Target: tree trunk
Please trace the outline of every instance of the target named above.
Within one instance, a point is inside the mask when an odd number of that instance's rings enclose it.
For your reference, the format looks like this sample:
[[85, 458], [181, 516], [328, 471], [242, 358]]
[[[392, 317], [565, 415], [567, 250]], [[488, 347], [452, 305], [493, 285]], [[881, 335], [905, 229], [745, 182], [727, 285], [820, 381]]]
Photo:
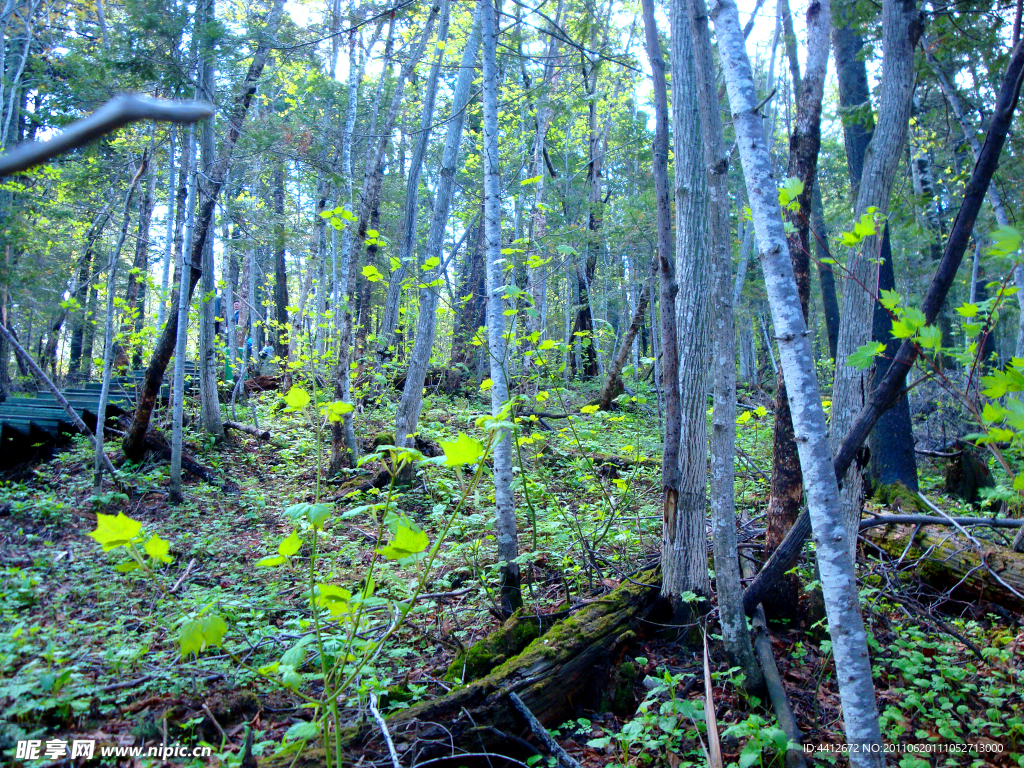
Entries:
[[821, 198], [820, 187], [816, 180], [812, 191], [811, 214], [811, 230], [813, 250], [817, 266], [829, 348], [829, 354], [834, 364], [836, 360], [840, 315], [833, 265], [824, 261], [832, 256], [828, 244], [828, 234], [825, 226], [823, 206]]
[[[150, 169], [145, 192], [139, 204], [139, 217], [135, 253], [126, 289], [127, 317], [132, 319], [133, 332], [138, 335], [145, 326], [145, 310], [147, 285], [146, 280], [149, 273], [149, 252], [150, 242], [149, 237], [154, 201], [156, 177], [155, 167]], [[140, 368], [142, 364], [142, 344], [140, 339], [133, 343], [132, 364], [133, 368]], [[152, 140], [149, 145], [153, 147]]]
[[[787, 245], [762, 121], [756, 111], [758, 101], [734, 0], [721, 0], [713, 15], [753, 220], [786, 383], [788, 388], [804, 486], [815, 535], [818, 562], [835, 659], [847, 741], [861, 750], [849, 753], [852, 766], [883, 766], [884, 760], [866, 636], [860, 610], [852, 548], [846, 539], [848, 534], [839, 513], [839, 491], [835, 471], [829, 460], [827, 428], [809, 339]], [[828, 0], [821, 0], [818, 9], [826, 26], [830, 11]]]
[[[902, 395], [898, 402], [880, 417], [869, 438], [870, 452], [870, 475], [873, 488], [899, 483], [914, 491], [918, 490], [917, 466], [913, 440], [894, 439], [897, 435], [913, 435], [908, 398]], [[899, 351], [901, 340], [892, 336], [892, 318], [880, 303], [875, 302], [873, 317], [872, 340], [885, 344], [884, 352], [875, 359], [872, 380], [873, 389], [880, 384], [888, 368], [889, 363]], [[878, 282], [878, 290], [896, 290], [890, 242], [889, 228], [886, 224], [882, 235]]]
[[273, 207], [276, 220], [274, 240], [274, 268], [275, 282], [274, 286], [275, 332], [273, 336], [276, 355], [282, 359], [287, 359], [289, 346], [287, 337], [288, 319], [288, 289], [287, 284], [285, 214], [285, 162], [282, 157], [276, 164], [273, 174]]
[[690, 138], [702, 135], [698, 89], [687, 2], [670, 5], [671, 39], [672, 134], [674, 141], [674, 165], [676, 246], [675, 250], [677, 295], [674, 320], [685, 332], [677, 333], [678, 357], [677, 370], [680, 404], [680, 482], [676, 509], [664, 518], [662, 560], [663, 578], [662, 593], [673, 602], [674, 613], [679, 619], [689, 621], [680, 596], [689, 591], [706, 598], [711, 591], [708, 574], [706, 525], [708, 464], [707, 397], [711, 358], [708, 299], [710, 291], [710, 270], [708, 225], [709, 205], [721, 206], [728, 215], [727, 195], [718, 189], [714, 200], [709, 200], [707, 170], [724, 161], [724, 152], [712, 161], [703, 148], [708, 145], [708, 132], [703, 143]]
[[[811, 283], [809, 214], [811, 210], [820, 144], [820, 121], [829, 50], [830, 21], [817, 5], [809, 7], [806, 20], [807, 36], [807, 77], [801, 78], [787, 1], [780, 0], [780, 8], [786, 7], [784, 24], [787, 28], [787, 52], [797, 98], [797, 112], [790, 139], [790, 151], [787, 177], [799, 180], [804, 187], [795, 200], [800, 210], [784, 212], [790, 227], [787, 243], [805, 325], [809, 322]], [[791, 418], [790, 405], [784, 377], [779, 375], [775, 395], [772, 486], [767, 509], [765, 551], [768, 556], [777, 548], [799, 514], [803, 493], [800, 465]], [[799, 578], [790, 574], [766, 602], [766, 610], [771, 616], [793, 619], [797, 614], [800, 591]]]
[[[883, 69], [878, 121], [864, 155], [854, 210], [854, 221], [873, 206], [882, 217], [888, 213], [891, 190], [903, 156], [914, 87], [913, 50], [921, 30], [921, 20], [915, 0], [883, 0]], [[865, 238], [859, 250], [850, 254], [848, 268], [852, 278], [844, 291], [830, 421], [831, 443], [834, 452], [863, 406], [870, 387], [868, 373], [847, 364], [848, 357], [860, 347], [870, 342], [871, 322], [875, 300], [869, 289], [877, 283], [878, 235]], [[847, 529], [846, 541], [853, 551], [863, 496], [862, 460], [848, 472], [842, 481], [842, 507]], [[851, 175], [856, 174], [856, 158], [850, 165]], [[908, 440], [908, 435], [898, 435], [888, 439]]]
[[[501, 261], [501, 184], [499, 163], [498, 76], [496, 53], [498, 26], [493, 0], [481, 0], [484, 205], [483, 219], [486, 280], [486, 310], [491, 386], [491, 416], [498, 417], [509, 398], [506, 370], [507, 361], [507, 343], [505, 337], [503, 286], [505, 282]], [[512, 449], [510, 436], [504, 428], [494, 435], [492, 449], [496, 512], [496, 537], [501, 576], [500, 600], [503, 613], [510, 616], [522, 603], [518, 558], [517, 528], [512, 487]]]
[[421, 281], [426, 287], [420, 289], [418, 322], [415, 341], [400, 402], [396, 414], [396, 444], [403, 447], [412, 446], [422, 406], [424, 384], [435, 337], [437, 303], [440, 295], [439, 278], [445, 230], [449, 214], [466, 109], [468, 102], [480, 42], [479, 37], [480, 5], [478, 5], [463, 51], [459, 76], [453, 96], [452, 111], [445, 140], [433, 210], [425, 250], [426, 258], [437, 259], [438, 265], [422, 272]]
[[[196, 240], [189, 262], [193, 265], [198, 264], [223, 180], [229, 166], [258, 81], [268, 58], [270, 47], [283, 13], [283, 0], [275, 0], [244, 80], [236, 97], [228, 121], [229, 128], [222, 145], [221, 154], [205, 186], [206, 190], [198, 223]], [[170, 313], [163, 331], [154, 349], [136, 405], [134, 416], [122, 442], [122, 446], [126, 457], [133, 460], [141, 457], [146, 433], [165, 370], [175, 346], [178, 333], [178, 312]], [[178, 296], [172, 297], [171, 306], [176, 308], [180, 299], [187, 305], [200, 276], [198, 269], [192, 267], [187, 280], [181, 279], [181, 286], [186, 288], [183, 300]]]
[[480, 348], [471, 343], [478, 329], [485, 324], [485, 307], [483, 249], [483, 220], [481, 216], [479, 225], [467, 248], [462, 264], [452, 339], [452, 351], [441, 389], [449, 394], [454, 394], [475, 371]]
[[[204, 431], [213, 437], [215, 443], [221, 443], [225, 437], [218, 395], [219, 370], [215, 340], [217, 326], [214, 239], [216, 228], [213, 224], [212, 216], [205, 224], [206, 230], [202, 255], [202, 266], [198, 358], [198, 373], [200, 388], [200, 423]], [[211, 103], [215, 102], [214, 40], [215, 0], [202, 0], [201, 9], [197, 9], [197, 35], [201, 35], [200, 50], [200, 75], [196, 96]], [[214, 124], [212, 118], [201, 125], [202, 171], [205, 177], [210, 178], [216, 164]], [[226, 168], [220, 182], [226, 181], [227, 173]]]
[[419, 204], [419, 188], [423, 162], [431, 132], [438, 79], [445, 51], [444, 47], [448, 34], [450, 5], [447, 0], [442, 0], [438, 23], [436, 56], [425, 84], [420, 127], [412, 154], [406, 188], [403, 231], [398, 253], [399, 267], [391, 274], [381, 323], [379, 351], [382, 357], [389, 358], [394, 353], [388, 349], [395, 344], [395, 329], [397, 324], [403, 283], [408, 273], [408, 265], [413, 256], [416, 239]]
[[757, 692], [764, 687], [764, 679], [755, 657], [743, 607], [741, 578], [736, 529], [735, 498], [735, 460], [736, 378], [732, 264], [727, 177], [729, 153], [724, 145], [718, 90], [705, 0], [688, 0], [675, 12], [682, 14], [686, 29], [679, 31], [690, 34], [704, 151], [703, 163], [707, 176], [711, 282], [713, 393], [713, 410], [711, 440], [711, 509], [716, 585], [723, 641], [729, 658], [744, 674], [744, 688]]
[[123, 222], [116, 245], [111, 254], [108, 264], [107, 292], [102, 381], [96, 412], [96, 421], [93, 478], [93, 493], [98, 497], [102, 492], [102, 475], [108, 461], [104, 451], [104, 428], [114, 361], [114, 339], [116, 282], [119, 261], [130, 222], [131, 206], [132, 198], [142, 176], [148, 168], [148, 152], [144, 152], [138, 169], [129, 185], [123, 208]]

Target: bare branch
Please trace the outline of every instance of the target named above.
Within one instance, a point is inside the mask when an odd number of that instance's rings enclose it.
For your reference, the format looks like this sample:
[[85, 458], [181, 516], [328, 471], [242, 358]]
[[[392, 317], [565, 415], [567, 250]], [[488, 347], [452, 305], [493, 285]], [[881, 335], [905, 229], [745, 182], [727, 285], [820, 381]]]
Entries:
[[131, 123], [146, 120], [180, 123], [192, 123], [212, 116], [215, 110], [211, 104], [199, 101], [184, 101], [178, 102], [127, 94], [115, 97], [88, 117], [74, 123], [66, 129], [47, 141], [27, 142], [0, 156], [0, 178], [20, 172], [84, 145], [106, 134]]

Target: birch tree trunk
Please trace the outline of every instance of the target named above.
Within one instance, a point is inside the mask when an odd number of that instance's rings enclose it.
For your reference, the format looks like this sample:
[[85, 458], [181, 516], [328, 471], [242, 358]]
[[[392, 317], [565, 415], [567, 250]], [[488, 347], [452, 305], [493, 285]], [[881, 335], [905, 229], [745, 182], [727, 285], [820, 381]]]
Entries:
[[[809, 321], [811, 277], [809, 215], [811, 211], [820, 142], [820, 123], [830, 39], [830, 18], [813, 4], [807, 11], [807, 77], [801, 78], [791, 20], [787, 12], [783, 25], [787, 30], [787, 53], [798, 101], [796, 117], [791, 134], [788, 176], [799, 180], [803, 187], [796, 199], [799, 210], [784, 212], [791, 227], [787, 240], [805, 324]], [[785, 380], [779, 375], [775, 397], [772, 486], [767, 511], [765, 550], [768, 555], [781, 543], [799, 513], [803, 495], [802, 481]], [[792, 618], [796, 616], [800, 591], [799, 579], [791, 574], [778, 587], [766, 604], [768, 611], [776, 616]], [[780, 0], [780, 7], [786, 4], [786, 0]]]
[[764, 688], [763, 675], [754, 655], [742, 600], [742, 589], [736, 530], [735, 497], [735, 441], [736, 395], [735, 334], [733, 316], [733, 284], [727, 177], [729, 153], [724, 145], [718, 91], [705, 0], [689, 0], [681, 3], [677, 13], [683, 15], [687, 29], [679, 31], [690, 34], [704, 151], [703, 164], [707, 177], [710, 256], [714, 386], [711, 443], [711, 508], [716, 584], [723, 643], [732, 662], [740, 667], [745, 677], [744, 687], [751, 691]]
[[[760, 257], [780, 351], [781, 363], [790, 396], [792, 418], [813, 530], [840, 692], [847, 741], [858, 749], [850, 753], [851, 766], [883, 766], [884, 760], [866, 636], [861, 615], [849, 534], [840, 513], [838, 484], [830, 458], [827, 431], [811, 346], [790, 259], [762, 122], [756, 111], [757, 97], [734, 0], [721, 0], [713, 15], [743, 170], [759, 247]], [[818, 11], [827, 17], [830, 11], [828, 0], [821, 0]]]
[[[218, 366], [215, 345], [215, 331], [216, 323], [214, 239], [216, 231], [211, 215], [202, 251], [202, 269], [198, 359], [197, 364], [200, 388], [200, 423], [205, 432], [213, 437], [216, 444], [224, 440], [224, 432], [218, 394]], [[201, 8], [197, 13], [197, 34], [203, 35], [200, 47], [200, 76], [197, 97], [211, 103], [215, 101], [214, 41], [212, 37], [215, 19], [215, 0], [203, 0]], [[203, 176], [210, 178], [216, 162], [215, 151], [214, 123], [212, 119], [204, 122], [201, 127], [202, 159]]]
[[[883, 25], [883, 58], [879, 118], [864, 155], [864, 163], [854, 208], [854, 221], [873, 206], [883, 217], [888, 213], [890, 196], [906, 141], [914, 87], [913, 52], [922, 24], [915, 0], [884, 0], [882, 13]], [[830, 444], [834, 452], [849, 430], [872, 388], [870, 372], [847, 365], [848, 357], [863, 345], [871, 341], [874, 289], [877, 284], [877, 258], [880, 245], [879, 236], [866, 237], [858, 251], [850, 254], [847, 267], [851, 275], [843, 294], [830, 422]], [[854, 554], [864, 488], [863, 476], [864, 460], [859, 460], [845, 475], [842, 485], [842, 509], [847, 528], [846, 541]]]
[[422, 272], [421, 283], [426, 286], [420, 289], [416, 336], [401, 400], [396, 413], [396, 442], [398, 446], [409, 447], [413, 445], [423, 400], [423, 389], [435, 336], [437, 307], [440, 291], [439, 286], [444, 235], [450, 209], [467, 104], [469, 100], [479, 46], [480, 4], [478, 4], [462, 55], [443, 152], [434, 204], [425, 252], [427, 259], [438, 259], [438, 265]]
[[[507, 349], [505, 334], [503, 290], [504, 281], [501, 253], [501, 186], [499, 162], [498, 92], [498, 72], [496, 60], [496, 46], [498, 30], [496, 10], [492, 0], [481, 0], [483, 141], [484, 199], [484, 229], [486, 284], [486, 308], [490, 377], [493, 382], [491, 393], [492, 416], [498, 416], [508, 400], [508, 384], [506, 375]], [[518, 558], [517, 527], [512, 489], [512, 450], [510, 437], [505, 429], [495, 436], [492, 450], [496, 511], [496, 537], [501, 576], [500, 599], [502, 612], [510, 616], [522, 603]]]

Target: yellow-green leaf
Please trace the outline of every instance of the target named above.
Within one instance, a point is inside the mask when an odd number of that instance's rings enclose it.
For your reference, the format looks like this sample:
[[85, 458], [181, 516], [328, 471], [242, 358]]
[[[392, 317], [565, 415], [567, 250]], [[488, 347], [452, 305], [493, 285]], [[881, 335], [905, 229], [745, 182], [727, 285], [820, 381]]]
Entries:
[[425, 550], [429, 543], [426, 533], [400, 523], [396, 529], [394, 537], [388, 545], [376, 551], [390, 560], [397, 560], [417, 554]]
[[458, 466], [477, 463], [483, 455], [485, 446], [479, 441], [460, 432], [455, 441], [440, 441], [440, 445], [445, 455], [445, 466]]
[[169, 542], [162, 539], [156, 534], [145, 543], [144, 547], [146, 554], [154, 560], [166, 563], [170, 563], [174, 560], [169, 554], [170, 547]]
[[138, 537], [142, 527], [141, 523], [127, 516], [122, 512], [115, 516], [97, 513], [97, 528], [88, 535], [101, 545], [105, 553], [118, 547], [127, 545]]
[[286, 405], [285, 411], [294, 412], [303, 410], [311, 401], [310, 395], [303, 389], [297, 386], [293, 386], [283, 397]]

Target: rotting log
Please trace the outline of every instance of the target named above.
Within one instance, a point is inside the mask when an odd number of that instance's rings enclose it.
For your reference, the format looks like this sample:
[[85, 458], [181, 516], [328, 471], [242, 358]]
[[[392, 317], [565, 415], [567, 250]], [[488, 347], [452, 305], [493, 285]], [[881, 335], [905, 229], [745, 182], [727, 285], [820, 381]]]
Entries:
[[267, 441], [271, 438], [271, 434], [269, 430], [264, 430], [255, 426], [233, 421], [224, 421], [223, 426], [227, 429], [234, 429], [253, 436], [263, 441]]
[[972, 603], [991, 602], [1015, 612], [1024, 611], [1024, 555], [985, 540], [979, 540], [980, 548], [957, 531], [950, 528], [936, 529], [922, 528], [915, 533], [916, 525], [894, 525], [863, 529], [861, 534], [868, 542], [892, 557], [915, 565], [916, 572], [922, 580], [939, 589], [948, 592], [952, 598]]
[[[484, 677], [439, 698], [421, 702], [388, 718], [388, 727], [404, 765], [412, 764], [451, 753], [452, 747], [473, 752], [486, 751], [513, 757], [524, 754], [522, 740], [529, 732], [509, 701], [508, 693], [515, 692], [544, 727], [555, 727], [577, 715], [581, 709], [598, 705], [614, 671], [629, 647], [647, 631], [648, 621], [655, 618], [659, 607], [660, 573], [658, 568], [642, 573], [553, 626], [518, 655], [505, 662]], [[310, 768], [325, 764], [322, 746], [305, 750], [300, 756], [286, 755], [260, 762], [266, 768]], [[343, 735], [348, 753], [377, 746], [379, 730], [366, 722]]]

